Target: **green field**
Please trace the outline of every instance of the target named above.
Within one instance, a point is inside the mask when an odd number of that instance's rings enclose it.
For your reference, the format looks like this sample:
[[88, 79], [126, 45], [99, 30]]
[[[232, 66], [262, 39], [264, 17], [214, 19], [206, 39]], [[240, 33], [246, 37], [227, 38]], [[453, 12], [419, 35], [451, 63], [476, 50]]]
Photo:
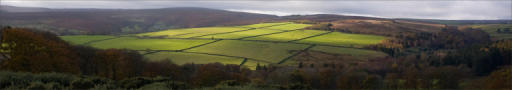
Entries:
[[259, 40], [276, 41], [288, 41], [295, 40], [308, 37], [310, 36], [317, 35], [322, 33], [326, 33], [328, 31], [311, 30], [298, 30], [294, 31], [282, 33], [269, 35], [268, 35], [256, 37], [244, 39], [247, 40]]
[[223, 34], [214, 35], [208, 36], [198, 37], [201, 38], [210, 38], [227, 39], [236, 39], [250, 36], [254, 36], [264, 34], [279, 32], [280, 32], [282, 31], [272, 30], [261, 29], [257, 29], [255, 30], [254, 30], [238, 32]]
[[[355, 47], [362, 47], [368, 45], [379, 43], [387, 38], [382, 36], [358, 34], [353, 34], [315, 30], [300, 30], [310, 25], [304, 24], [297, 24], [289, 22], [282, 23], [267, 23], [229, 27], [210, 27], [166, 30], [157, 32], [144, 33], [133, 35], [109, 36], [100, 36], [96, 35], [92, 36], [83, 35], [71, 36], [61, 36], [61, 38], [74, 44], [84, 44], [101, 49], [116, 48], [124, 48], [134, 50], [144, 50], [139, 52], [151, 61], [170, 60], [177, 64], [193, 63], [200, 64], [219, 62], [226, 64], [239, 64], [244, 63], [243, 65], [248, 67], [254, 70], [258, 62], [260, 65], [277, 64], [287, 58], [299, 53], [299, 51], [311, 46], [317, 45], [309, 50], [336, 54], [353, 56], [358, 59], [365, 60], [373, 58], [387, 56], [384, 53], [375, 51], [361, 49], [333, 47], [324, 45]], [[297, 63], [293, 60], [286, 60], [283, 64], [292, 64]], [[244, 62], [244, 58], [249, 59]], [[259, 29], [250, 29], [252, 28], [261, 28]]]
[[246, 28], [227, 27], [208, 27], [204, 28], [199, 28], [181, 29], [176, 29], [161, 31], [157, 32], [145, 33], [135, 35], [137, 36], [143, 36], [154, 37], [158, 37], [162, 36], [172, 38], [188, 38], [196, 36], [206, 35], [210, 34], [221, 33], [237, 31], [242, 30], [246, 30]]
[[178, 50], [183, 49], [202, 44], [214, 41], [212, 40], [195, 40], [175, 39], [140, 39], [132, 37], [122, 37], [120, 38], [119, 38], [108, 40], [93, 43], [89, 44], [94, 47], [102, 49], [115, 48], [123, 48], [135, 50], [148, 50], [146, 49], [155, 50]]
[[115, 36], [98, 35], [74, 35], [72, 36], [60, 36], [60, 38], [66, 41], [70, 41], [71, 44], [78, 45], [84, 44], [91, 41], [101, 40], [115, 38]]
[[231, 57], [217, 56], [201, 54], [190, 53], [176, 52], [160, 52], [156, 53], [145, 55], [146, 58], [153, 61], [157, 61], [169, 59], [170, 60], [176, 64], [184, 64], [188, 63], [203, 64], [218, 62], [221, 62], [225, 64], [241, 64], [243, 60], [243, 58], [235, 58]]
[[470, 27], [476, 28], [480, 28], [484, 30], [485, 32], [489, 33], [490, 36], [496, 40], [505, 39], [512, 39], [512, 33], [498, 33], [497, 30], [499, 28], [503, 29], [504, 28], [511, 28], [512, 30], [512, 24], [485, 24], [483, 25], [473, 25]]
[[281, 25], [290, 23], [292, 22], [277, 22], [275, 23], [264, 23], [256, 24], [246, 25], [240, 26], [238, 27], [252, 28], [258, 28], [270, 26], [277, 25]]
[[383, 40], [387, 39], [386, 37], [382, 36], [371, 35], [357, 34], [351, 34], [338, 32], [335, 32], [324, 35], [315, 37], [314, 37], [298, 41], [295, 42], [304, 43], [322, 44], [329, 45], [341, 46], [354, 47], [362, 47], [368, 45], [380, 43]]
[[313, 25], [305, 24], [299, 24], [293, 23], [295, 24], [290, 24], [282, 25], [271, 27], [263, 28], [265, 29], [280, 30], [293, 30], [300, 29], [311, 26]]
[[219, 54], [235, 56], [239, 56], [257, 59], [276, 63], [285, 58], [293, 54], [290, 50], [301, 50], [309, 46], [307, 45], [296, 44], [284, 43], [280, 43], [258, 42], [246, 41], [228, 40], [225, 40], [218, 42], [207, 45], [200, 47], [188, 50], [190, 52], [201, 52], [206, 53]]

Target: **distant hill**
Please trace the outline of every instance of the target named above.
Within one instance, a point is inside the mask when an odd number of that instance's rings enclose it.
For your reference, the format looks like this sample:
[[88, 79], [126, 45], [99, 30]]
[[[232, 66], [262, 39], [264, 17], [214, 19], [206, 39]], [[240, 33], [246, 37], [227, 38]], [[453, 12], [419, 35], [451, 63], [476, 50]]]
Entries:
[[10, 6], [0, 5], [0, 11], [7, 12], [42, 12], [49, 11], [52, 9], [44, 8], [40, 8], [26, 7], [22, 7]]
[[166, 29], [177, 28], [203, 27], [208, 26], [222, 26], [239, 25], [259, 23], [261, 22], [268, 21], [278, 18], [278, 16], [240, 12], [233, 12], [229, 11], [203, 8], [196, 8], [188, 7], [174, 8], [152, 9], [59, 9], [37, 8], [31, 8], [7, 6], [2, 6], [0, 15], [1, 25], [35, 28], [54, 32], [61, 35], [78, 34], [117, 34], [136, 33], [154, 31]]
[[[150, 9], [57, 9], [41, 8], [25, 7], [1, 6], [0, 11], [0, 26], [10, 26], [34, 28], [54, 32], [61, 35], [84, 34], [126, 34], [147, 32], [178, 28], [206, 27], [209, 26], [228, 26], [252, 24], [263, 22], [276, 21], [306, 21], [310, 24], [329, 23], [333, 24], [332, 29], [345, 32], [383, 35], [390, 36], [402, 32], [427, 32], [438, 31], [446, 25], [443, 24], [453, 25], [476, 24], [511, 24], [512, 20], [445, 20], [423, 19], [402, 19], [404, 18], [395, 19], [357, 16], [351, 16], [330, 14], [300, 15], [280, 16], [240, 12], [203, 8], [186, 7], [174, 8]], [[322, 29], [320, 28], [315, 28], [318, 24], [308, 29]]]
[[[293, 20], [298, 22], [309, 23], [314, 23], [315, 25], [307, 28], [309, 29], [326, 30], [330, 29], [331, 30], [352, 33], [371, 34], [388, 36], [392, 36], [397, 35], [400, 33], [405, 33], [428, 32], [434, 32], [439, 31], [446, 26], [442, 24], [414, 21], [394, 19], [380, 18], [373, 17], [353, 16], [336, 15], [326, 14], [319, 14], [317, 15], [298, 15], [282, 17], [282, 19]], [[330, 28], [326, 28], [326, 24], [331, 24]]]
[[446, 20], [430, 19], [405, 19], [401, 18], [403, 19], [396, 19], [399, 20], [403, 20], [419, 22], [431, 23], [442, 24], [456, 25], [460, 25], [477, 24], [512, 24], [512, 20]]

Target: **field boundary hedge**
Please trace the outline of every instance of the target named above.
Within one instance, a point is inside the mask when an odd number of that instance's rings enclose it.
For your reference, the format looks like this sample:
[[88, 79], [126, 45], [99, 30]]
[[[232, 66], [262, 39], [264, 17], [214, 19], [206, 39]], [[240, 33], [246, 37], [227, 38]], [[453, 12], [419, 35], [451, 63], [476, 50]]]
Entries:
[[260, 62], [271, 63], [273, 62], [257, 59], [251, 58], [239, 56], [233, 56], [229, 55], [217, 54], [208, 53], [198, 52], [187, 52], [183, 51], [183, 53], [188, 53], [203, 54], [207, 55], [222, 56], [228, 57], [239, 58], [244, 58], [244, 59]]
[[294, 54], [289, 56], [290, 57], [285, 58], [276, 64], [281, 64], [294, 57], [298, 55], [303, 52], [307, 51], [312, 48], [316, 46], [315, 44], [314, 44], [310, 46], [302, 50], [301, 50]]
[[245, 58], [244, 59], [240, 65], [240, 66], [244, 65], [247, 61], [249, 59]]
[[297, 30], [283, 30], [285, 31], [271, 33], [257, 35], [253, 36], [249, 36], [240, 38], [235, 39], [237, 40], [242, 40], [243, 39], [256, 37], [269, 35], [283, 33], [288, 32], [295, 31]]
[[210, 44], [221, 41], [223, 40], [216, 40], [214, 41], [202, 44], [195, 46], [193, 46], [188, 48], [177, 50], [179, 51], [183, 51], [191, 49], [196, 48]]
[[226, 34], [240, 32], [249, 31], [253, 30], [262, 29], [270, 27], [278, 26], [285, 25], [289, 24], [290, 23], [286, 23], [284, 24], [280, 24], [267, 26], [255, 28], [251, 28], [244, 30], [240, 30], [228, 32], [217, 33], [202, 35], [190, 37], [188, 38], [196, 38], [206, 36], [217, 35], [222, 34]]
[[120, 36], [116, 36], [116, 37], [104, 39], [97, 40], [93, 40], [88, 42], [86, 42], [80, 45], [88, 45], [95, 42], [99, 42], [108, 40], [120, 38]]
[[[327, 46], [331, 47], [348, 48], [363, 49], [370, 50], [372, 49], [360, 48], [356, 47], [340, 46], [335, 45], [321, 44], [304, 43], [298, 42], [279, 41], [274, 41], [258, 40], [253, 40], [237, 39], [218, 39], [202, 38], [148, 38], [151, 39], [176, 39], [193, 40], [230, 40], [245, 41], [262, 42], [279, 43], [288, 43], [295, 44], [310, 45]], [[135, 37], [137, 36], [120, 36], [123, 37]], [[145, 38], [141, 38], [144, 39], [149, 37], [143, 37]], [[140, 38], [142, 37], [137, 37], [139, 38]]]
[[189, 52], [177, 50], [133, 50], [136, 51], [147, 51], [149, 52], [142, 55], [146, 55], [162, 52], [173, 52], [186, 53], [201, 54], [205, 55], [220, 56], [228, 57], [237, 58], [247, 59], [248, 60], [262, 62], [267, 63], [271, 63], [273, 62], [257, 59], [251, 58], [240, 56], [233, 56], [229, 55], [217, 54], [208, 53], [198, 52]]
[[302, 40], [315, 37], [320, 36], [327, 35], [325, 34], [333, 33], [333, 31], [328, 31], [330, 32], [327, 32], [315, 35], [302, 38], [294, 40], [286, 41], [289, 42], [293, 42]]
[[193, 33], [185, 33], [181, 34], [171, 35], [170, 36], [168, 35], [166, 36], [170, 37], [183, 36], [184, 35], [195, 34]]

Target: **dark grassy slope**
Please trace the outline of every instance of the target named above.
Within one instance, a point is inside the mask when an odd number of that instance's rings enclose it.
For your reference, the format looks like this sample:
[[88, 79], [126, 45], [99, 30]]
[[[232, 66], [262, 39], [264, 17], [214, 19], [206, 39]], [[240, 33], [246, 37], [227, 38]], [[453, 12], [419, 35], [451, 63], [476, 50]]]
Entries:
[[512, 24], [512, 20], [446, 20], [430, 19], [408, 19], [404, 18], [402, 19], [397, 19], [399, 20], [403, 20], [419, 22], [430, 23], [443, 24], [456, 25], [460, 25], [477, 24]]
[[175, 28], [188, 28], [193, 27], [216, 26], [242, 25], [247, 24], [252, 24], [270, 20], [279, 17], [271, 15], [255, 14], [251, 13], [235, 12], [220, 10], [201, 8], [175, 8], [153, 9], [135, 9], [131, 10], [123, 9], [54, 9], [34, 8], [36, 9], [17, 7], [15, 9], [9, 8], [1, 8], [2, 11], [0, 15], [1, 25], [7, 25], [20, 26], [43, 29], [60, 34], [110, 34], [133, 33], [137, 33]]

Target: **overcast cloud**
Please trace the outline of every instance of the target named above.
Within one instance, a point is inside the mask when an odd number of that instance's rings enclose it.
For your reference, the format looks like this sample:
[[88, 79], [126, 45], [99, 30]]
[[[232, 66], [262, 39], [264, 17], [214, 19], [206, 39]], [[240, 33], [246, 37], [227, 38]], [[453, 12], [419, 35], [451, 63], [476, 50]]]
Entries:
[[424, 1], [406, 1], [402, 0], [396, 1], [379, 1], [375, 0], [359, 1], [334, 1], [330, 0], [320, 1], [290, 0], [286, 1], [282, 0], [261, 0], [257, 1], [241, 0], [232, 0], [210, 1], [201, 0], [197, 1], [165, 0], [123, 1], [117, 0], [92, 0], [94, 1], [76, 0], [72, 1], [68, 0], [0, 0], [2, 5], [6, 5], [26, 7], [66, 8], [97, 8], [120, 9], [138, 9], [157, 8], [180, 7], [199, 7], [219, 9], [257, 13], [270, 14], [282, 16], [298, 14], [302, 15], [313, 14], [337, 14], [348, 15], [367, 16], [391, 18], [412, 18], [435, 19], [447, 19], [454, 20], [469, 19], [474, 20], [491, 19], [512, 19], [512, 0], [494, 0], [490, 1], [486, 0], [472, 1], [465, 0], [447, 1], [436, 0]]

